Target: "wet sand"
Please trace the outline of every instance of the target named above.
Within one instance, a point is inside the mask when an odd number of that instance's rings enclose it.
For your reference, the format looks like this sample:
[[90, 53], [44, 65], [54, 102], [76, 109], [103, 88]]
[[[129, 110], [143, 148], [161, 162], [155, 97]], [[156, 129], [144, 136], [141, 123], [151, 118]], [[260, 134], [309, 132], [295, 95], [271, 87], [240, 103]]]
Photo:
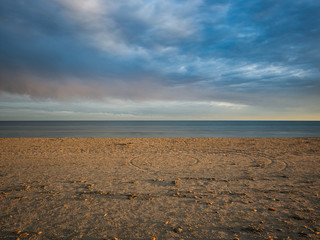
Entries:
[[1, 211], [0, 226], [0, 239], [174, 239], [320, 239], [320, 138], [158, 138], [146, 139], [78, 138], [48, 139], [44, 138], [14, 139], [0, 139], [0, 207]]

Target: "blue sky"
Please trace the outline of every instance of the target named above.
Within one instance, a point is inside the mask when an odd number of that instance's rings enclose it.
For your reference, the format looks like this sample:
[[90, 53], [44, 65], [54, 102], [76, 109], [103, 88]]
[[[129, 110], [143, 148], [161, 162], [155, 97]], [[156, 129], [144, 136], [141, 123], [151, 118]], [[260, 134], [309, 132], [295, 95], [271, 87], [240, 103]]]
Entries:
[[320, 0], [235, 0], [231, 1], [179, 0], [117, 0], [54, 0], [50, 1], [34, 0], [1, 0], [0, 8], [0, 120], [153, 120], [158, 119], [189, 120], [320, 120]]

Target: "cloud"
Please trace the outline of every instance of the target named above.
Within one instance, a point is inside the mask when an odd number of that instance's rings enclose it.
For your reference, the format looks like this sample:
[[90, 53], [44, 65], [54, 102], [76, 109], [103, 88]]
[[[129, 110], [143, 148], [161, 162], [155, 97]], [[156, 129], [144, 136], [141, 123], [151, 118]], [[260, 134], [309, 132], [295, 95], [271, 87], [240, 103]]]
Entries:
[[0, 6], [0, 92], [28, 96], [32, 98], [51, 99], [70, 101], [77, 99], [97, 99], [101, 101], [119, 100], [141, 102], [157, 101], [206, 102], [226, 103], [224, 107], [232, 106], [281, 107], [295, 106], [300, 101], [302, 106], [311, 107], [316, 111], [313, 102], [319, 100], [319, 90], [320, 48], [318, 42], [320, 35], [320, 2], [311, 0], [276, 1], [246, 0], [234, 1], [179, 0], [149, 1], [141, 0], [133, 1], [91, 0], [18, 1], [2, 0]]
[[114, 55], [148, 55], [148, 51], [153, 51], [156, 45], [168, 44], [187, 37], [196, 32], [197, 24], [193, 16], [201, 2], [196, 0], [180, 1], [171, 1], [167, 0], [161, 1], [114, 1], [110, 0], [106, 1], [98, 0], [89, 1], [85, 0], [81, 0], [77, 1], [73, 0], [69, 1], [57, 0], [64, 8], [64, 16], [68, 19], [77, 23], [81, 26], [82, 30], [79, 35], [83, 40], [88, 42], [93, 46]]
[[263, 109], [250, 106], [225, 103], [226, 102], [216, 102], [204, 101], [200, 102], [188, 101], [151, 101], [141, 104], [138, 102], [127, 100], [113, 100], [109, 102], [103, 102], [96, 100], [74, 100], [70, 101], [44, 100], [33, 99], [28, 97], [15, 95], [8, 95], [4, 97], [0, 97], [0, 102], [1, 120], [129, 120], [173, 120], [233, 120], [274, 120], [285, 119], [298, 120], [305, 119], [314, 120], [319, 119], [319, 113], [311, 111], [303, 106], [298, 106], [294, 108], [294, 113], [290, 107], [276, 109], [269, 107]]
[[156, 101], [148, 102], [142, 105], [138, 102], [127, 100], [112, 100], [108, 102], [103, 102], [95, 100], [73, 100], [68, 102], [52, 100], [44, 100], [40, 101], [26, 96], [8, 95], [4, 98], [0, 98], [0, 109], [3, 114], [1, 120], [7, 120], [13, 116], [19, 119], [38, 120], [52, 119], [56, 120], [67, 119], [80, 119], [84, 120], [111, 119], [117, 120], [122, 119], [176, 119], [209, 119], [214, 116], [218, 118], [223, 116], [223, 112], [226, 108], [236, 112], [246, 108], [248, 106], [218, 102], [214, 102], [172, 101]]

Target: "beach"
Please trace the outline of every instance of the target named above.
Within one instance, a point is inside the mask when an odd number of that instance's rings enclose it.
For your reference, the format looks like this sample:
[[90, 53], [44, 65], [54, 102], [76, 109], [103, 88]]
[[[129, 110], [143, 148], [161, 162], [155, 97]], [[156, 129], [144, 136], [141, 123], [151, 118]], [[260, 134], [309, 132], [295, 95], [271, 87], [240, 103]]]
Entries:
[[193, 239], [320, 239], [320, 138], [0, 138], [0, 207], [1, 211], [0, 232], [0, 239]]

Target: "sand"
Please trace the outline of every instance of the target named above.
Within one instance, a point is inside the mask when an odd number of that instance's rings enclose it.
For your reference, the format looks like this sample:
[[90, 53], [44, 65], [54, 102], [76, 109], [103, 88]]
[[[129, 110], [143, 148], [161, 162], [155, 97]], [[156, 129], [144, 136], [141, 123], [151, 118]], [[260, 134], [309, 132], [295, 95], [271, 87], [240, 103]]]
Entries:
[[320, 138], [187, 138], [117, 139], [73, 138], [51, 139], [39, 138], [17, 139], [0, 139], [0, 207], [1, 211], [0, 232], [0, 239], [172, 239], [320, 239]]

